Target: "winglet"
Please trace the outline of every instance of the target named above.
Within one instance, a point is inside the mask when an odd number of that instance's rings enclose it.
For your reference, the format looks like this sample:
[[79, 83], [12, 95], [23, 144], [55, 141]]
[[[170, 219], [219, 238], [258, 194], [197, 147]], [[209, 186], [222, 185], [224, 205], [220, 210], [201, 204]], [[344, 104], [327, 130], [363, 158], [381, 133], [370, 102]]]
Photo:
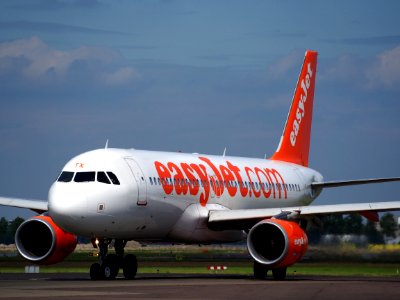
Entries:
[[315, 83], [317, 63], [317, 52], [309, 50], [306, 50], [305, 57], [294, 94], [292, 102], [280, 142], [278, 148], [271, 158], [271, 159], [294, 163], [299, 165], [308, 166], [311, 129]]

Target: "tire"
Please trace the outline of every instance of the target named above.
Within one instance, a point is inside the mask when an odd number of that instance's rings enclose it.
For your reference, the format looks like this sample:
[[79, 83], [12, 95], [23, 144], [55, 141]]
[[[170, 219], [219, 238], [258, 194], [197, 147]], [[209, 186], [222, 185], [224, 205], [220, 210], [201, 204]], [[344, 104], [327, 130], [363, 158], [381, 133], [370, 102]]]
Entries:
[[118, 259], [117, 255], [113, 254], [109, 254], [111, 255], [107, 255], [103, 262], [102, 267], [101, 265], [102, 271], [102, 275], [103, 275], [105, 279], [110, 280], [115, 279], [119, 272]]
[[102, 269], [99, 263], [93, 263], [90, 268], [90, 276], [91, 280], [98, 280], [102, 279]]
[[285, 280], [286, 276], [286, 274], [287, 268], [279, 268], [275, 269], [272, 269], [272, 272], [274, 280]]
[[254, 260], [253, 269], [254, 276], [256, 279], [265, 280], [267, 276], [268, 270], [266, 266]]
[[137, 259], [135, 255], [129, 254], [125, 256], [123, 260], [123, 273], [125, 278], [129, 280], [134, 279], [136, 275], [137, 271]]

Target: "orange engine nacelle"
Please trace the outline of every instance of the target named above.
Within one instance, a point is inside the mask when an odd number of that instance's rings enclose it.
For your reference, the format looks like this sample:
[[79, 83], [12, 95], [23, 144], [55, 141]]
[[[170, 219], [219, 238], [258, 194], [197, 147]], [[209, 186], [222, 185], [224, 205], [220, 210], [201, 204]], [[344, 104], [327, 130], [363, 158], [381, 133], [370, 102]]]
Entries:
[[48, 265], [58, 263], [74, 251], [77, 243], [77, 239], [75, 235], [66, 232], [57, 226], [49, 216], [36, 216], [27, 220], [20, 225], [16, 232], [15, 238], [15, 242], [18, 252], [26, 259], [34, 263]]
[[271, 268], [281, 268], [289, 266], [298, 261], [306, 252], [308, 245], [308, 239], [306, 234], [297, 223], [278, 219], [267, 219], [256, 224], [250, 231], [247, 238], [247, 247], [252, 257], [258, 262], [264, 265], [271, 266]]

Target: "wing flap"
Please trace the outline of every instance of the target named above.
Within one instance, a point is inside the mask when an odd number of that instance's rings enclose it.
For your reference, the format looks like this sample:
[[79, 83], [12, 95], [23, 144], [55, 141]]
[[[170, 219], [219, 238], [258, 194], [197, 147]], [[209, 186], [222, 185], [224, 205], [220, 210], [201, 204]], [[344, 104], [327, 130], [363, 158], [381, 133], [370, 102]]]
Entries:
[[20, 208], [25, 208], [30, 209], [38, 213], [42, 213], [48, 211], [48, 205], [47, 201], [31, 200], [15, 198], [12, 198], [0, 197], [0, 205], [15, 207]]

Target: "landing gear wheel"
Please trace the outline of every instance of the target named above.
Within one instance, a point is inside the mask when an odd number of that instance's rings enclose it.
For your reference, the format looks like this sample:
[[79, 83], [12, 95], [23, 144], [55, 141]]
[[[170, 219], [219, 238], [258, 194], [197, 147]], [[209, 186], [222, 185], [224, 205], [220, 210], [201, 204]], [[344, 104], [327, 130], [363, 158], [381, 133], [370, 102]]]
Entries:
[[98, 280], [102, 279], [102, 269], [99, 263], [93, 263], [90, 268], [90, 278], [93, 280]]
[[274, 280], [285, 280], [286, 276], [286, 274], [287, 268], [275, 268], [277, 269], [272, 269], [272, 272]]
[[135, 278], [137, 271], [137, 261], [136, 256], [131, 254], [128, 254], [124, 257], [123, 262], [123, 273], [125, 278], [130, 280]]
[[117, 276], [119, 269], [118, 263], [118, 259], [117, 255], [113, 254], [109, 254], [111, 255], [107, 255], [103, 262], [101, 267], [104, 278], [110, 280], [115, 279], [116, 275]]
[[256, 261], [254, 261], [253, 269], [254, 277], [257, 279], [263, 280], [266, 279], [268, 271], [267, 267], [264, 265]]

